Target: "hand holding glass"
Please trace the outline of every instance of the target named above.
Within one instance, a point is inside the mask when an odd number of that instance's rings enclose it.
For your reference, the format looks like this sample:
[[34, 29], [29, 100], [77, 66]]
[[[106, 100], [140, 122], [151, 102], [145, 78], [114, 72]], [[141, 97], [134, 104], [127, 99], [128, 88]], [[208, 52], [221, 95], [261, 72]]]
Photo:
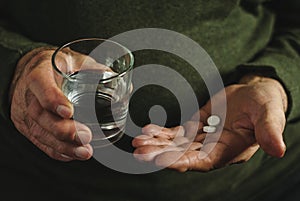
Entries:
[[104, 146], [115, 142], [121, 138], [124, 133], [130, 93], [131, 91], [131, 81], [133, 62], [133, 55], [127, 48], [113, 41], [95, 38], [88, 38], [74, 41], [66, 44], [56, 50], [52, 58], [52, 64], [57, 73], [56, 79], [57, 83], [74, 107], [74, 112], [73, 119], [83, 123], [89, 127], [93, 134], [91, 145], [95, 148]]

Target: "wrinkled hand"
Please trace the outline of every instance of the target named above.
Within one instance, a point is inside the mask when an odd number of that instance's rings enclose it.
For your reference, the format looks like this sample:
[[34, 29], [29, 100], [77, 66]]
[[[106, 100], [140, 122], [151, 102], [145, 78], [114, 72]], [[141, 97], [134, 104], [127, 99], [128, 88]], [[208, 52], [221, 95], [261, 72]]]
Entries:
[[[286, 148], [282, 136], [286, 121], [285, 116], [285, 112], [287, 109], [287, 97], [283, 88], [279, 82], [274, 79], [251, 75], [244, 77], [239, 84], [231, 85], [225, 88], [225, 92], [227, 101], [225, 102], [223, 96], [218, 93], [212, 97], [210, 101], [204, 106], [200, 110], [193, 118], [182, 126], [171, 128], [164, 128], [154, 125], [147, 125], [142, 130], [142, 134], [134, 139], [132, 143], [136, 149], [134, 154], [137, 159], [144, 161], [154, 161], [156, 165], [171, 168], [183, 172], [188, 170], [207, 171], [225, 166], [229, 164], [243, 162], [249, 160], [260, 147], [269, 155], [277, 157], [283, 157]], [[206, 120], [210, 115], [212, 98], [217, 103], [217, 107], [222, 107], [227, 102], [227, 112], [223, 130], [221, 129], [215, 133], [206, 134], [202, 131], [203, 126], [207, 124]], [[200, 115], [200, 122], [195, 120], [195, 116]], [[196, 131], [196, 137], [192, 137]]]
[[[73, 109], [72, 105], [60, 90], [61, 81], [57, 76], [59, 75], [52, 69], [51, 58], [54, 50], [40, 48], [42, 49], [36, 49], [25, 55], [18, 63], [11, 88], [11, 118], [16, 128], [34, 144], [49, 156], [55, 159], [63, 161], [80, 160], [88, 160], [92, 155], [93, 151], [90, 142], [92, 137], [90, 129], [84, 125], [80, 123], [70, 119], [73, 115]], [[86, 56], [74, 53], [73, 57], [68, 57], [61, 52], [58, 56], [60, 65], [65, 65], [67, 60], [75, 65], [90, 64], [94, 64], [96, 61], [88, 60]]]

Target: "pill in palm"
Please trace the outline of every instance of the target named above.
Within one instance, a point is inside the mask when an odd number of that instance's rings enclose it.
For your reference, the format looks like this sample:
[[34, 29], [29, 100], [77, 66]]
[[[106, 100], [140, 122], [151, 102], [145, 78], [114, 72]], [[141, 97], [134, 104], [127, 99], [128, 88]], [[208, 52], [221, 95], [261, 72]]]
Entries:
[[216, 132], [216, 127], [212, 126], [204, 126], [203, 129], [204, 132], [208, 133], [212, 133]]
[[210, 115], [212, 116], [208, 117], [207, 122], [209, 126], [215, 126], [219, 125], [221, 121], [220, 117], [219, 117], [216, 115]]

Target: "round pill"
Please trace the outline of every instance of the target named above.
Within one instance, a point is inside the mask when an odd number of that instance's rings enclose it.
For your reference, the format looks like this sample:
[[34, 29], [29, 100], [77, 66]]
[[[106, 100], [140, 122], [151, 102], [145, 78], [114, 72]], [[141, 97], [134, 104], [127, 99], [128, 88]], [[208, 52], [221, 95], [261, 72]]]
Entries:
[[207, 120], [208, 125], [212, 126], [216, 126], [220, 124], [221, 120], [219, 119], [221, 118], [216, 115], [211, 115]]
[[216, 132], [216, 127], [212, 126], [204, 126], [203, 129], [204, 132], [208, 133], [212, 133]]

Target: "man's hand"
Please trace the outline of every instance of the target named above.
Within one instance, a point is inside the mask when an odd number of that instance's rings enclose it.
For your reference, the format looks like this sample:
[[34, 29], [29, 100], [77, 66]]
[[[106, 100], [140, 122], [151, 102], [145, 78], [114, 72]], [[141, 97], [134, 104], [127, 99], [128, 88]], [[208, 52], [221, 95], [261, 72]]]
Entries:
[[[154, 125], [148, 125], [141, 130], [143, 134], [135, 138], [132, 143], [136, 149], [134, 154], [139, 160], [148, 161], [154, 161], [158, 166], [162, 166], [184, 172], [188, 170], [207, 171], [225, 166], [229, 164], [243, 162], [249, 160], [260, 147], [269, 155], [277, 157], [283, 157], [286, 148], [282, 136], [286, 122], [285, 113], [287, 109], [287, 96], [281, 84], [274, 79], [251, 75], [242, 78], [239, 84], [231, 85], [225, 88], [226, 100], [218, 93], [212, 97], [220, 109], [227, 102], [227, 112], [223, 130], [208, 134], [204, 133], [202, 129], [211, 113], [211, 101], [201, 108], [199, 112], [195, 116], [200, 115], [200, 123], [193, 118], [184, 125], [173, 128], [164, 128]], [[196, 132], [196, 137], [190, 138]]]
[[[81, 123], [71, 120], [73, 113], [73, 109], [72, 105], [64, 95], [60, 89], [61, 82], [58, 81], [56, 72], [52, 69], [51, 58], [54, 50], [45, 49], [36, 49], [25, 55], [18, 63], [11, 89], [11, 118], [16, 128], [34, 144], [49, 156], [55, 159], [63, 161], [80, 160], [88, 160], [92, 155], [92, 148], [89, 143], [90, 143], [92, 136], [90, 129]], [[84, 58], [78, 54], [78, 56], [72, 58], [75, 65], [82, 65]], [[65, 61], [65, 55], [61, 52], [60, 57], [62, 65]]]

